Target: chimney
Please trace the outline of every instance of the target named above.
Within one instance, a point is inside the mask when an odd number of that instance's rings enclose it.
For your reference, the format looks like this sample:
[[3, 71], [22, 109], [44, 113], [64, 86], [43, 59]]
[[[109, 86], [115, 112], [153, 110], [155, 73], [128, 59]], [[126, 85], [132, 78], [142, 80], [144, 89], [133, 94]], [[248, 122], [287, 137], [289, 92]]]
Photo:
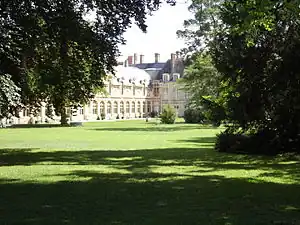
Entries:
[[126, 59], [124, 63], [124, 67], [128, 67], [128, 60]]
[[128, 56], [128, 66], [131, 66], [133, 63], [133, 56]]
[[170, 70], [171, 77], [175, 71], [173, 70], [175, 70], [175, 66], [176, 54], [172, 53], [171, 56], [171, 72]]
[[155, 63], [158, 63], [160, 60], [160, 54], [159, 53], [155, 53]]
[[134, 53], [134, 65], [138, 64], [137, 63], [137, 62], [138, 58], [137, 60], [138, 56], [137, 53]]
[[143, 64], [144, 62], [144, 55], [141, 54], [140, 57], [140, 64]]

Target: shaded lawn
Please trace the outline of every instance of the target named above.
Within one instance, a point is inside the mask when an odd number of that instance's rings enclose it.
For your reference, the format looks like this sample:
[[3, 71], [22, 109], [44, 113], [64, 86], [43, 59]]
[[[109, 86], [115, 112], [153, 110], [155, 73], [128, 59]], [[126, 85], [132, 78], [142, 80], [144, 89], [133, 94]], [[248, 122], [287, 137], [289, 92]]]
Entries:
[[146, 124], [140, 120], [136, 122], [92, 123], [80, 128], [9, 129], [0, 131], [0, 224], [143, 224], [300, 224], [300, 178], [299, 161], [297, 157], [267, 157], [223, 154], [215, 153], [212, 149], [218, 129], [205, 129], [199, 126], [178, 124], [173, 126]]

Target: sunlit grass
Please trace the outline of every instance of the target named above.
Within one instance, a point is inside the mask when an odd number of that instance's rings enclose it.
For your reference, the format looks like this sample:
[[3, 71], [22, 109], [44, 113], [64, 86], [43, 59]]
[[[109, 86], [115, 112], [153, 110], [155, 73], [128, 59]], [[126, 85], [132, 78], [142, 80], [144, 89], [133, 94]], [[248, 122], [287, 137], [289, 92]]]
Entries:
[[4, 129], [0, 130], [0, 177], [1, 209], [0, 224], [156, 224], [292, 224], [300, 220], [300, 185], [299, 158], [294, 155], [273, 157], [221, 154], [213, 150], [215, 135], [221, 130], [197, 125], [188, 125], [180, 123], [173, 125], [164, 125], [139, 121], [128, 121], [126, 122], [114, 122], [86, 123], [84, 127], [64, 128], [46, 128]]

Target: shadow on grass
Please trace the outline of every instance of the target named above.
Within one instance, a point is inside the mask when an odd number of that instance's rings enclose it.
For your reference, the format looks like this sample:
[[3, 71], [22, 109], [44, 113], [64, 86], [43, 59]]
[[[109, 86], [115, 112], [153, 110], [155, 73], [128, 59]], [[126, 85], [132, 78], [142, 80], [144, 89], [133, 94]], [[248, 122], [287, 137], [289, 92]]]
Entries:
[[200, 129], [219, 129], [213, 127], [198, 125], [189, 125], [191, 126], [183, 125], [167, 125], [157, 124], [159, 125], [151, 124], [145, 124], [145, 127], [103, 127], [92, 129], [90, 130], [99, 131], [110, 131], [135, 132], [143, 131], [156, 132], [167, 132], [182, 131]]
[[207, 144], [211, 144], [209, 145], [214, 146], [216, 139], [216, 137], [196, 137], [194, 138], [179, 140], [176, 142], [181, 142], [181, 143], [183, 142], [190, 143]]
[[12, 125], [6, 128], [7, 129], [16, 129], [27, 128], [25, 129], [30, 128], [52, 128], [65, 127], [69, 127], [67, 126], [63, 126], [60, 124], [16, 124]]
[[[127, 225], [137, 224], [141, 225], [190, 224], [281, 224], [297, 225], [300, 220], [300, 184], [290, 184], [266, 183], [261, 181], [241, 178], [230, 178], [219, 175], [212, 175], [208, 172], [231, 170], [259, 169], [276, 170], [271, 176], [276, 177], [287, 175], [296, 181], [299, 177], [299, 166], [296, 162], [292, 164], [281, 164], [273, 158], [258, 157], [241, 155], [220, 154], [205, 148], [168, 148], [164, 149], [153, 149], [118, 151], [98, 150], [40, 152], [36, 149], [0, 149], [1, 166], [23, 165], [28, 166], [40, 163], [58, 164], [93, 165], [103, 165], [118, 169], [122, 169], [124, 173], [109, 172], [84, 169], [67, 172], [59, 169], [55, 175], [65, 177], [66, 181], [51, 183], [32, 183], [10, 179], [0, 179], [1, 209], [0, 224], [112, 224]], [[172, 166], [180, 168], [192, 166], [201, 171], [201, 176], [193, 174], [172, 171]], [[153, 168], [163, 168], [165, 172], [161, 173], [155, 172]], [[213, 144], [211, 139], [202, 139], [202, 143]]]
[[[120, 174], [116, 173], [104, 174], [87, 171], [76, 171], [70, 175], [90, 179], [86, 181], [75, 181], [44, 184], [32, 183], [0, 183], [1, 201], [1, 224], [104, 224], [120, 224], [124, 225], [139, 224], [144, 225], [187, 224], [292, 224], [299, 224], [300, 200], [298, 193], [300, 185], [289, 185], [269, 183], [251, 183], [245, 179], [235, 179], [218, 176], [206, 176], [196, 177], [190, 176], [184, 179], [177, 178], [172, 174], [158, 174], [154, 173], [142, 174]], [[167, 180], [158, 181], [157, 178]]]

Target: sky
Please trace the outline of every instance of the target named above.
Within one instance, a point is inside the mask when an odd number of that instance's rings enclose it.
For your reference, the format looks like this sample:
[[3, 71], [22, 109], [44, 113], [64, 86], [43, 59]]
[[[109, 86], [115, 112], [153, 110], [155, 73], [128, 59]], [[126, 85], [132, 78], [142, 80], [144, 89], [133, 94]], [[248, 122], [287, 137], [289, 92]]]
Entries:
[[130, 55], [137, 53], [138, 55], [143, 54], [145, 62], [154, 62], [154, 53], [160, 53], [160, 61], [165, 61], [170, 58], [171, 53], [175, 52], [174, 53], [184, 47], [184, 40], [178, 39], [176, 35], [176, 31], [183, 28], [183, 21], [192, 17], [192, 14], [188, 10], [188, 4], [186, 0], [178, 0], [176, 6], [171, 6], [166, 3], [165, 2], [158, 11], [154, 12], [152, 16], [148, 16], [146, 22], [147, 26], [148, 24], [147, 33], [144, 33], [135, 25], [128, 29], [124, 36], [127, 42], [126, 45], [119, 46], [122, 56], [117, 60], [124, 61]]

